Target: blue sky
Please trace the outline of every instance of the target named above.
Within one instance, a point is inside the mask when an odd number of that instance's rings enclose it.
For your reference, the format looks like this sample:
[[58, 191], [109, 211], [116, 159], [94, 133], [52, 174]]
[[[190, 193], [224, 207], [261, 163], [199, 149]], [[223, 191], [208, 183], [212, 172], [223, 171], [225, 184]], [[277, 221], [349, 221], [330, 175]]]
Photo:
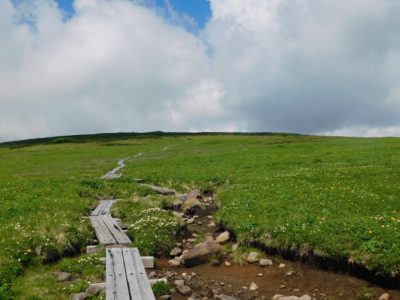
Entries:
[[[144, 0], [147, 5], [154, 6], [161, 10], [167, 10], [168, 1], [170, 5], [172, 5], [173, 9], [180, 14], [186, 15], [194, 19], [197, 29], [203, 28], [207, 21], [211, 15], [210, 5], [208, 0]], [[61, 8], [71, 16], [73, 15], [73, 0], [57, 0], [60, 8]], [[168, 17], [168, 14], [165, 15]]]

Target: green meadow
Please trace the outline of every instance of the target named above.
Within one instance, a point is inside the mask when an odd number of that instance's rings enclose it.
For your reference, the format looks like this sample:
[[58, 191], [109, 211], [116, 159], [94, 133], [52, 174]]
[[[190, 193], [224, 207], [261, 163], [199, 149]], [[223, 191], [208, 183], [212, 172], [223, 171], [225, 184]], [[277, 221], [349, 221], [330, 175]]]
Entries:
[[[158, 197], [136, 183], [137, 178], [184, 192], [194, 188], [216, 191], [219, 208], [217, 218], [227, 228], [235, 233], [237, 240], [243, 244], [260, 243], [271, 248], [289, 251], [305, 256], [314, 255], [336, 259], [342, 258], [364, 266], [375, 273], [398, 276], [400, 269], [400, 159], [400, 138], [364, 138], [317, 137], [281, 134], [245, 135], [212, 134], [184, 135], [106, 135], [90, 137], [48, 139], [16, 144], [0, 145], [0, 254], [0, 298], [51, 299], [52, 292], [56, 292], [60, 299], [68, 299], [71, 293], [83, 289], [87, 282], [103, 278], [103, 265], [96, 263], [97, 255], [79, 255], [95, 236], [85, 215], [94, 207], [100, 198], [111, 196], [122, 200], [114, 207], [114, 213], [133, 226], [128, 232], [142, 253], [159, 255], [174, 246], [168, 240], [169, 231], [176, 231], [180, 224], [169, 214], [156, 208], [166, 204]], [[105, 181], [99, 178], [114, 167], [119, 159], [136, 155], [141, 152], [141, 156], [127, 160], [123, 178]], [[72, 271], [78, 280], [72, 287], [55, 281], [51, 273], [57, 270]], [[165, 228], [154, 235], [160, 219], [164, 220]], [[143, 235], [142, 220], [146, 220], [147, 238]], [[160, 246], [152, 241], [158, 238], [166, 242]], [[29, 285], [32, 295], [23, 294]], [[146, 204], [141, 197], [150, 195]]]

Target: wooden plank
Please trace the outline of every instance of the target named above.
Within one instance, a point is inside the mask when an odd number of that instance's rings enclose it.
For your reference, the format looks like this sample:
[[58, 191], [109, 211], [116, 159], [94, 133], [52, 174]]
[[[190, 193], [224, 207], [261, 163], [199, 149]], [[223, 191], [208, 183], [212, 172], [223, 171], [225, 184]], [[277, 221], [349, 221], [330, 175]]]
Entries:
[[99, 216], [99, 217], [107, 228], [111, 234], [114, 238], [117, 244], [128, 244], [132, 242], [129, 238], [122, 230], [113, 219], [110, 215], [101, 215], [103, 216]]
[[176, 192], [172, 190], [165, 188], [161, 188], [163, 187], [156, 186], [149, 184], [142, 184], [142, 185], [147, 187], [151, 189], [157, 193], [163, 195], [174, 195]]
[[102, 200], [93, 211], [92, 210], [91, 216], [98, 216], [103, 207], [106, 205], [106, 200]]
[[106, 265], [106, 300], [127, 300], [131, 299], [127, 281], [124, 260], [121, 248], [107, 248]]
[[111, 208], [115, 201], [116, 200], [102, 200], [105, 201], [105, 204], [101, 209], [99, 213], [99, 215], [102, 215], [111, 214]]
[[123, 248], [123, 254], [125, 262], [125, 266], [127, 275], [128, 283], [131, 290], [132, 299], [137, 300], [143, 299], [144, 300], [155, 300], [153, 292], [145, 270], [140, 256], [137, 248]]
[[96, 235], [100, 243], [104, 245], [113, 244], [117, 243], [114, 237], [110, 232], [106, 226], [105, 226], [103, 221], [101, 220], [99, 216], [91, 216], [90, 219], [91, 223], [95, 230]]

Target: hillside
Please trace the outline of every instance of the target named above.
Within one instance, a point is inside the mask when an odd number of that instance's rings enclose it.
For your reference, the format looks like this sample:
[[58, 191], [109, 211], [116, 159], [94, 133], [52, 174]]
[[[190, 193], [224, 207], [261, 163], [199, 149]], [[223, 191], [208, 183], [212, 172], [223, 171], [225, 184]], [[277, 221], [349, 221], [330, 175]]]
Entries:
[[[350, 138], [307, 136], [284, 134], [190, 134], [157, 132], [145, 134], [108, 134], [62, 137], [4, 143], [0, 145], [0, 220], [3, 225], [0, 230], [0, 297], [29, 298], [32, 294], [44, 299], [50, 299], [55, 291], [65, 299], [86, 286], [87, 281], [103, 280], [103, 267], [90, 260], [97, 260], [97, 255], [82, 261], [79, 255], [94, 237], [93, 231], [84, 217], [102, 197], [112, 197], [123, 200], [113, 210], [125, 223], [133, 224], [138, 221], [135, 216], [146, 209], [155, 207], [166, 208], [170, 199], [159, 198], [150, 190], [140, 185], [138, 181], [170, 188], [183, 193], [198, 189], [204, 194], [215, 194], [218, 208], [214, 218], [220, 227], [230, 231], [236, 242], [240, 243], [243, 253], [255, 249], [269, 255], [315, 264], [321, 267], [349, 272], [387, 286], [399, 287], [400, 255], [400, 187], [397, 182], [400, 175], [400, 138]], [[40, 280], [34, 277], [43, 272], [53, 272], [55, 267], [74, 271], [77, 280], [71, 288], [48, 278]], [[164, 249], [155, 248], [153, 242], [137, 236], [133, 243], [145, 255], [166, 256], [175, 244], [166, 242]], [[120, 158], [128, 158], [121, 178], [106, 181], [99, 178], [113, 168]], [[148, 196], [153, 197], [151, 203], [143, 204], [139, 198]], [[171, 232], [177, 228], [169, 228], [165, 234], [165, 239], [171, 238]], [[151, 236], [158, 229], [150, 228], [145, 232]], [[138, 153], [145, 154], [132, 159]]]

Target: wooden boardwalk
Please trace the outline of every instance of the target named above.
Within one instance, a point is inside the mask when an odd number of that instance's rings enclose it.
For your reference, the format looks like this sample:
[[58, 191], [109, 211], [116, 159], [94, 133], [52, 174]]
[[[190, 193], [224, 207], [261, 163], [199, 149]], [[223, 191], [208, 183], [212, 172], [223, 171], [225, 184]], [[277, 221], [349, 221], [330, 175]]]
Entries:
[[119, 226], [111, 216], [107, 214], [108, 215], [90, 216], [90, 220], [95, 230], [97, 238], [102, 245], [123, 244], [128, 244], [132, 242], [127, 235], [122, 230]]
[[106, 300], [155, 300], [150, 284], [137, 248], [106, 248]]
[[129, 248], [124, 246], [131, 243], [130, 239], [111, 216], [111, 207], [116, 200], [111, 199], [109, 200], [102, 200], [96, 208], [92, 212], [89, 218], [95, 230], [97, 237], [101, 245], [110, 246], [106, 250], [106, 300], [155, 300], [151, 287], [150, 281], [148, 279], [144, 268], [154, 268], [154, 257], [140, 257], [139, 253], [137, 248]]
[[107, 215], [111, 215], [111, 207], [116, 200], [111, 199], [109, 200], [102, 200], [99, 205], [95, 208], [91, 214], [91, 216]]

